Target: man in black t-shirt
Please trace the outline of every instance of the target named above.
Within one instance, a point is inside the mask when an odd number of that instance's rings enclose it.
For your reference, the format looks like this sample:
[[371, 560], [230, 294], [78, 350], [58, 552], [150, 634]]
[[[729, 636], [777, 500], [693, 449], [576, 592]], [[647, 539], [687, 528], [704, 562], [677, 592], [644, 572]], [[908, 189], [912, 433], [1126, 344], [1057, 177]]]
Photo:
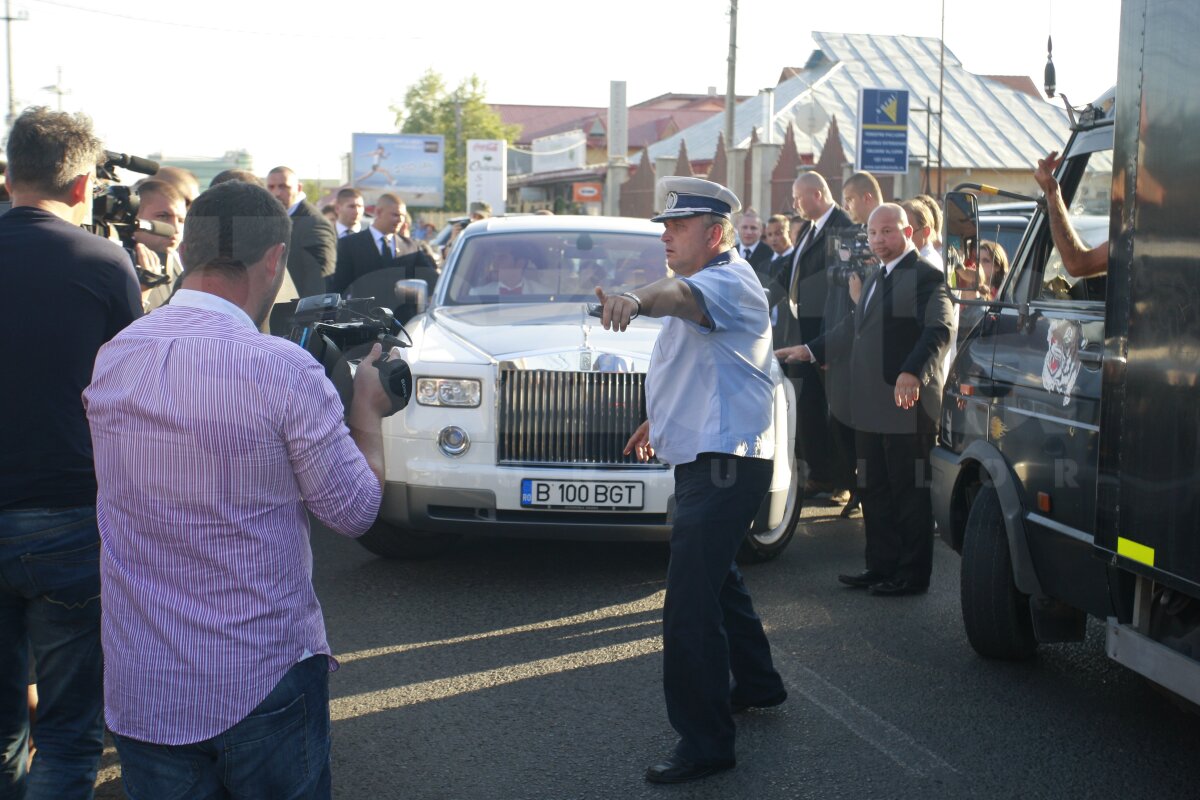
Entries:
[[[102, 749], [102, 663], [100, 637], [99, 543], [91, 440], [80, 395], [90, 381], [96, 350], [141, 313], [140, 291], [130, 259], [120, 246], [80, 229], [91, 204], [96, 163], [103, 150], [86, 117], [30, 107], [15, 122], [8, 137], [6, 182], [14, 208], [0, 218], [0, 294], [7, 302], [0, 319], [0, 338], [7, 356], [5, 387], [0, 394], [0, 742], [0, 796], [20, 795], [22, 783], [28, 799], [91, 797]], [[26, 690], [31, 659], [39, 687], [38, 715], [32, 731], [38, 749], [32, 765], [26, 773], [30, 726]]]

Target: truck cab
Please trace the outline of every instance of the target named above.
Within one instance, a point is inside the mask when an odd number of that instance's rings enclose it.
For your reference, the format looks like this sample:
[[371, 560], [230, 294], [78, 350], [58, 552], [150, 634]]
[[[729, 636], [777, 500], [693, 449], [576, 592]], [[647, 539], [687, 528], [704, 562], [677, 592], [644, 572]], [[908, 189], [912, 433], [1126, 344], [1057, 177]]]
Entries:
[[[1118, 85], [1077, 115], [1057, 175], [1070, 215], [1109, 209], [1108, 271], [1104, 275], [1076, 279], [1067, 274], [1054, 246], [1045, 209], [1038, 207], [1012, 259], [1012, 269], [993, 300], [961, 305], [959, 349], [946, 384], [939, 440], [931, 456], [933, 509], [942, 538], [962, 555], [962, 614], [969, 641], [984, 656], [1011, 659], [1031, 657], [1040, 643], [1081, 640], [1089, 615], [1106, 621], [1109, 655], [1194, 703], [1200, 702], [1200, 499], [1200, 378], [1200, 274], [1200, 229], [1192, 219], [1200, 196], [1200, 161], [1184, 132], [1200, 126], [1200, 101], [1195, 93], [1200, 57], [1184, 32], [1200, 25], [1200, 8], [1182, 0], [1126, 0], [1123, 6]], [[970, 217], [976, 207], [954, 192], [947, 201], [947, 225]]]

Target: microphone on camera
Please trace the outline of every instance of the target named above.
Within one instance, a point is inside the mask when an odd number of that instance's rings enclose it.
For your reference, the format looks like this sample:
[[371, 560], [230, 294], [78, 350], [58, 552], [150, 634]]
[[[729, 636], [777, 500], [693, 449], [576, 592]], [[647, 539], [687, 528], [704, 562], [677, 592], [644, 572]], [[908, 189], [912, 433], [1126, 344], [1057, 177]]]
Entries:
[[108, 165], [121, 167], [144, 175], [153, 175], [158, 172], [160, 165], [153, 160], [105, 150], [105, 158]]
[[174, 236], [177, 232], [175, 227], [167, 223], [156, 221], [138, 219], [135, 224], [138, 230], [159, 236], [168, 237]]

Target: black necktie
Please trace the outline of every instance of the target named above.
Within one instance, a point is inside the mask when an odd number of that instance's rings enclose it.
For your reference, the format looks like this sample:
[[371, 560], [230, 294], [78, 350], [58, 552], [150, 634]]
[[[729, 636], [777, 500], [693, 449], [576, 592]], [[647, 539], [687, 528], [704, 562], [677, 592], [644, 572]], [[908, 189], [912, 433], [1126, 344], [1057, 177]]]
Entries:
[[380, 242], [381, 256], [385, 259], [390, 260], [392, 257], [392, 251], [388, 241], [387, 236], [381, 237]]
[[800, 242], [795, 249], [795, 257], [793, 260], [793, 267], [792, 278], [789, 290], [789, 298], [792, 304], [798, 303], [798, 287], [800, 280], [799, 261], [804, 250], [811, 242], [814, 236], [815, 224], [810, 222], [805, 234], [801, 238]]

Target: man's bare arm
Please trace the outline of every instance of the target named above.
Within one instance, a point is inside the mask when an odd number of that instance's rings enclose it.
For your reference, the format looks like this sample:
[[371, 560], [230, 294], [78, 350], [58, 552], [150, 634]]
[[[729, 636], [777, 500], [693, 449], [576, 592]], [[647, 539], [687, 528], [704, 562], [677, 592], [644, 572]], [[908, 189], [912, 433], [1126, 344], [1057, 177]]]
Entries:
[[1039, 160], [1034, 178], [1045, 193], [1047, 211], [1050, 223], [1053, 242], [1060, 255], [1066, 272], [1073, 277], [1088, 277], [1107, 272], [1107, 243], [1088, 250], [1070, 223], [1060, 187], [1053, 173], [1062, 160], [1056, 152], [1051, 152], [1047, 158]]

